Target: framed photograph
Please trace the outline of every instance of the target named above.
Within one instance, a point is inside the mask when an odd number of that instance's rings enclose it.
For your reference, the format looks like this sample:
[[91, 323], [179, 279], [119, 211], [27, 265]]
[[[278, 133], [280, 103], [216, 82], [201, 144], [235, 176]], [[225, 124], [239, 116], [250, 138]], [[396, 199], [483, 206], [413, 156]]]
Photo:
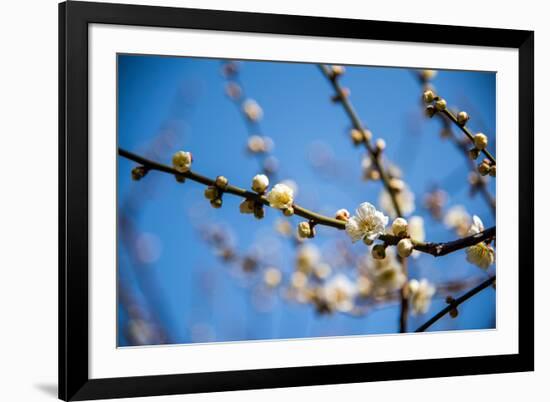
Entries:
[[534, 32], [526, 31], [69, 1], [59, 5], [59, 292], [59, 397], [64, 401], [526, 371], [534, 370], [533, 260]]

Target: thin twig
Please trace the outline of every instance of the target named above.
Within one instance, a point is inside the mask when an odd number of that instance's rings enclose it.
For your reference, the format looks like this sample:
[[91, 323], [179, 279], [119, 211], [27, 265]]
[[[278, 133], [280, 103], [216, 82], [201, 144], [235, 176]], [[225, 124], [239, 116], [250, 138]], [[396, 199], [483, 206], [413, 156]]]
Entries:
[[453, 300], [444, 308], [437, 313], [431, 318], [422, 325], [415, 330], [415, 332], [423, 332], [440, 319], [466, 301], [494, 283], [496, 279], [496, 275], [493, 275], [488, 279], [470, 290], [462, 296], [458, 298]]
[[[362, 133], [366, 131], [354, 108], [339, 83], [337, 78], [333, 75], [328, 67], [324, 65], [319, 65], [320, 70], [331, 84], [338, 97], [338, 101], [342, 104], [346, 113], [350, 119], [354, 128]], [[402, 216], [401, 209], [397, 200], [395, 191], [390, 184], [388, 175], [381, 163], [380, 158], [380, 154], [371, 143], [370, 139], [366, 138], [364, 140], [365, 147], [374, 166], [380, 174], [380, 178], [386, 190], [390, 194], [391, 200], [397, 216]]]

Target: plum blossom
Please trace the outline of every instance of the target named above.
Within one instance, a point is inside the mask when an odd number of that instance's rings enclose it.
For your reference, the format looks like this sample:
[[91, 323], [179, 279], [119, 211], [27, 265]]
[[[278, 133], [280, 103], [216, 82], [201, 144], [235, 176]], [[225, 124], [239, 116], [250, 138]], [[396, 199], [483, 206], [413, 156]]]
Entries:
[[285, 184], [280, 183], [275, 185], [272, 189], [267, 195], [267, 199], [271, 207], [281, 209], [291, 208], [294, 200], [294, 192], [292, 188]]
[[[467, 261], [485, 270], [489, 269], [489, 266], [493, 264], [495, 260], [495, 256], [494, 249], [489, 245], [484, 242], [481, 242], [473, 246], [468, 247], [466, 250], [467, 257]], [[478, 216], [474, 215], [472, 221], [470, 228], [468, 231], [468, 235], [473, 235], [481, 232], [485, 229], [482, 221]]]
[[389, 218], [379, 211], [371, 204], [367, 202], [360, 204], [356, 211], [356, 216], [350, 217], [346, 224], [346, 232], [351, 238], [353, 242], [366, 238], [369, 242], [374, 240], [384, 233], [385, 228], [388, 223]]

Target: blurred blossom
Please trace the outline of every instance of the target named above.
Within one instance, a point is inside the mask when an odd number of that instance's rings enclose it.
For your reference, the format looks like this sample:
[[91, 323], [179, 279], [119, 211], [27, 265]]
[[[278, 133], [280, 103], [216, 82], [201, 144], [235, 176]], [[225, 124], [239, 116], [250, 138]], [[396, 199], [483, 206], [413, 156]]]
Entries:
[[280, 270], [276, 268], [272, 267], [266, 269], [264, 273], [264, 282], [268, 287], [273, 288], [278, 286], [281, 282], [282, 278], [282, 274]]
[[262, 120], [261, 119], [263, 115], [263, 111], [259, 104], [254, 100], [250, 99], [247, 99], [243, 104], [243, 111], [247, 118], [251, 121], [258, 122], [256, 121]]
[[471, 219], [470, 215], [462, 205], [455, 205], [448, 210], [444, 218], [444, 222], [447, 227], [456, 231], [459, 236], [463, 236], [467, 235], [469, 228], [470, 230]]
[[364, 267], [369, 277], [372, 281], [374, 294], [377, 296], [383, 296], [391, 292], [399, 289], [405, 284], [407, 279], [404, 273], [401, 265], [397, 260], [394, 248], [386, 248], [386, 257], [382, 259], [374, 259], [369, 252], [363, 261]]
[[[395, 192], [396, 201], [400, 208], [401, 212], [403, 216], [407, 216], [414, 212], [415, 208], [415, 194], [411, 191], [407, 185], [403, 185], [405, 186], [399, 191]], [[387, 213], [393, 218], [397, 217], [397, 216], [392, 200], [391, 196], [387, 190], [383, 189], [379, 197], [379, 204], [381, 209]]]
[[316, 265], [320, 262], [321, 256], [320, 252], [317, 246], [310, 243], [299, 246], [296, 255], [296, 269], [301, 272], [306, 273], [310, 273], [314, 267]]
[[415, 279], [411, 279], [408, 284], [409, 297], [411, 302], [413, 314], [425, 314], [428, 310], [430, 306], [432, 297], [435, 293], [436, 289], [427, 279], [423, 279], [419, 281]]
[[291, 224], [288, 219], [286, 219], [278, 218], [275, 222], [275, 228], [278, 233], [283, 236], [288, 237], [292, 235], [293, 233], [293, 229]]
[[228, 97], [234, 100], [238, 100], [241, 96], [242, 94], [242, 90], [240, 86], [237, 83], [233, 82], [228, 82], [225, 87], [226, 93]]
[[424, 206], [436, 220], [442, 219], [443, 215], [443, 209], [448, 197], [446, 192], [440, 189], [436, 189], [428, 193], [427, 193], [424, 199]]
[[[420, 216], [413, 216], [408, 219], [408, 231], [410, 238], [414, 241], [420, 242], [424, 242], [425, 240], [424, 219]], [[416, 250], [413, 250], [412, 255], [413, 258], [418, 258], [422, 254]]]
[[152, 344], [155, 339], [155, 330], [153, 326], [147, 322], [143, 320], [139, 319], [131, 319], [127, 325], [128, 333], [129, 337], [134, 340], [134, 344], [141, 345], [145, 345]]
[[322, 289], [322, 295], [326, 301], [330, 309], [331, 310], [335, 310], [343, 312], [348, 312], [352, 310], [354, 306], [353, 299], [357, 292], [357, 289], [354, 283], [349, 280], [348, 277], [342, 274], [338, 274], [331, 278]]
[[308, 154], [308, 158], [313, 166], [317, 168], [322, 167], [328, 165], [332, 163], [334, 159], [334, 152], [326, 142], [322, 141], [314, 141], [309, 145]]
[[135, 246], [136, 256], [138, 260], [142, 263], [146, 264], [150, 264], [156, 262], [160, 257], [162, 253], [162, 242], [160, 238], [155, 234], [146, 232], [139, 234], [136, 240]]

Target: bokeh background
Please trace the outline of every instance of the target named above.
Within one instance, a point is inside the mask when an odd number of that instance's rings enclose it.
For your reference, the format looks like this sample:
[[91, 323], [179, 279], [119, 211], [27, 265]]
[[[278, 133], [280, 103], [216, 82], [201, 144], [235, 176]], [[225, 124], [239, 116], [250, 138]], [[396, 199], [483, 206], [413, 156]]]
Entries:
[[[288, 298], [288, 282], [294, 269], [297, 246], [292, 238], [280, 234], [281, 221], [290, 221], [294, 230], [301, 217], [284, 218], [279, 211], [268, 209], [263, 220], [239, 213], [240, 198], [225, 196], [223, 208], [213, 209], [203, 195], [204, 186], [188, 181], [182, 185], [167, 175], [152, 171], [140, 181], [133, 181], [130, 173], [135, 163], [118, 157], [118, 346], [176, 343], [209, 342], [398, 333], [399, 304], [392, 302], [384, 303], [358, 315], [338, 313], [321, 314], [311, 305]], [[316, 65], [262, 61], [237, 61], [238, 75], [227, 77], [226, 60], [138, 55], [118, 55], [118, 146], [169, 165], [173, 153], [181, 149], [194, 153], [193, 170], [210, 177], [223, 174], [233, 184], [246, 188], [266, 158], [247, 152], [247, 141], [254, 130], [274, 141], [266, 161], [276, 168], [277, 180], [291, 179], [298, 185], [296, 203], [330, 216], [341, 207], [352, 211], [364, 200], [378, 205], [381, 183], [364, 180], [362, 166], [364, 149], [353, 147], [349, 138], [350, 122], [339, 104], [331, 102], [332, 89]], [[477, 214], [487, 227], [495, 224], [494, 213], [480, 193], [472, 190], [469, 162], [451, 139], [442, 134], [441, 120], [426, 118], [421, 100], [423, 89], [418, 70], [383, 67], [347, 66], [340, 82], [351, 90], [351, 101], [367, 127], [387, 144], [385, 159], [398, 166], [415, 197], [415, 215], [423, 217], [427, 241], [450, 241], [458, 235], [430, 212], [424, 200], [437, 190], [444, 194], [441, 214], [460, 204], [471, 214]], [[430, 82], [452, 107], [470, 112], [469, 128], [489, 135], [490, 149], [495, 154], [496, 74], [488, 72], [438, 71]], [[409, 261], [409, 278], [427, 278], [435, 284], [459, 284], [457, 289], [447, 289], [436, 295], [427, 314], [409, 316], [409, 328], [414, 329], [445, 305], [445, 295], [457, 296], [495, 271], [494, 265], [488, 273], [466, 262], [464, 250], [441, 258], [424, 255]], [[343, 255], [359, 258], [370, 250], [362, 243], [352, 244], [344, 233], [331, 229], [318, 228], [316, 237], [306, 242], [317, 247], [333, 274], [356, 278], [356, 269]], [[460, 307], [458, 318], [442, 318], [430, 331], [495, 328], [495, 290], [490, 287]], [[235, 81], [242, 87], [245, 99], [254, 99], [262, 108], [263, 116], [258, 126], [248, 124], [239, 105], [226, 94], [227, 81]], [[272, 289], [264, 285], [264, 272], [271, 266], [282, 272], [282, 285]], [[495, 195], [494, 180], [488, 180], [488, 191]], [[228, 250], [238, 257], [228, 259]], [[453, 127], [457, 139], [461, 133]]]

